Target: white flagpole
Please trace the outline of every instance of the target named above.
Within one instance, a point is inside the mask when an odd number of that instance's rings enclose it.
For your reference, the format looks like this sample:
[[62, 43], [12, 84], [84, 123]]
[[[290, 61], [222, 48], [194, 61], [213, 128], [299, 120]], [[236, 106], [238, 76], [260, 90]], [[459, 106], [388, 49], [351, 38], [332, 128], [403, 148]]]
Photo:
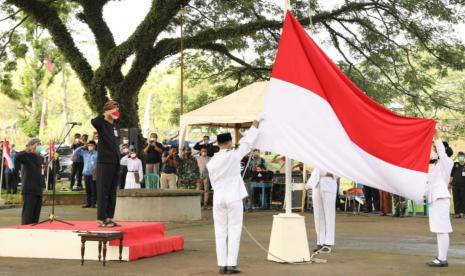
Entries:
[[[311, 260], [305, 224], [305, 217], [298, 214], [292, 214], [292, 160], [286, 156], [285, 165], [285, 213], [283, 213], [273, 216], [273, 221], [267, 259], [276, 262], [286, 262], [290, 263], [299, 262], [306, 262]], [[284, 8], [285, 16], [289, 8], [289, 0], [284, 0]]]
[[285, 164], [285, 208], [286, 214], [291, 214], [292, 212], [292, 161], [290, 158], [286, 157]]
[[[286, 214], [291, 214], [292, 212], [292, 161], [290, 158], [286, 157], [285, 162], [285, 210]], [[286, 14], [289, 9], [289, 0], [284, 0], [284, 19], [286, 16]]]

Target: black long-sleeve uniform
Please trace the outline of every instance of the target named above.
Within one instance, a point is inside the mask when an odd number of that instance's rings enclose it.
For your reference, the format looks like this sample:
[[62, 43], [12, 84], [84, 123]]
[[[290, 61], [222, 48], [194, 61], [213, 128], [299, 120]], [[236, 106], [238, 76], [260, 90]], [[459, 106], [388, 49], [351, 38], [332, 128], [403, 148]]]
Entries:
[[103, 114], [91, 120], [91, 123], [98, 132], [99, 140], [97, 150], [98, 150], [97, 167], [97, 178], [96, 182], [97, 188], [97, 201], [98, 209], [97, 216], [98, 220], [104, 220], [108, 218], [113, 218], [116, 204], [116, 197], [120, 165], [120, 153], [118, 144], [119, 138], [119, 130], [115, 125], [105, 120]]
[[42, 168], [43, 158], [39, 154], [22, 151], [16, 154], [16, 159], [19, 165], [21, 163], [21, 172], [22, 194], [23, 198], [22, 221], [23, 225], [27, 224], [38, 223], [39, 221], [42, 204], [43, 186]]

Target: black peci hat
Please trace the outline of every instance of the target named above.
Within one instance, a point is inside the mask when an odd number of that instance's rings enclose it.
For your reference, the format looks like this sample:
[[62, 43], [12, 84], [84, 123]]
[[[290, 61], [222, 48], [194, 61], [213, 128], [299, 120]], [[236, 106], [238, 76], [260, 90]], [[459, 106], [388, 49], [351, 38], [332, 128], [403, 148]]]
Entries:
[[220, 144], [225, 143], [231, 141], [232, 141], [232, 137], [231, 133], [223, 133], [218, 135], [217, 136], [217, 142]]
[[446, 154], [449, 158], [450, 157], [453, 155], [453, 151], [451, 147], [449, 146], [448, 142], [443, 141], [443, 144], [445, 148]]

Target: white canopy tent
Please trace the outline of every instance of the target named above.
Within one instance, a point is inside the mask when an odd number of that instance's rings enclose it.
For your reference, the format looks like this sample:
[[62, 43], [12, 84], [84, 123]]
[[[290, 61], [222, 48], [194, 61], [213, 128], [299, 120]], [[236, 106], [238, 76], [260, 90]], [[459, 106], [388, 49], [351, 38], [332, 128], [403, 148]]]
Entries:
[[250, 127], [251, 123], [258, 118], [263, 109], [264, 102], [268, 91], [268, 80], [251, 84], [233, 93], [198, 109], [182, 115], [180, 119], [180, 141], [179, 145], [184, 145], [185, 137], [189, 130], [190, 126], [212, 126], [234, 128], [235, 130], [236, 142], [239, 137], [239, 129]]

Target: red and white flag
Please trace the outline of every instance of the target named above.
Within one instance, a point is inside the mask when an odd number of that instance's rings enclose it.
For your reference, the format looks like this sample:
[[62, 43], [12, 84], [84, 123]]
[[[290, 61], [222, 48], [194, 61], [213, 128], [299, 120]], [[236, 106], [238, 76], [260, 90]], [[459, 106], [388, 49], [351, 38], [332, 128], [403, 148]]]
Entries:
[[429, 160], [436, 122], [430, 119], [410, 118], [397, 115], [369, 98], [332, 62], [309, 36], [293, 15], [288, 11], [271, 76], [268, 95], [264, 107], [264, 120], [260, 126], [260, 134], [255, 146], [260, 149], [275, 152], [357, 182], [421, 202], [425, 193]]
[[3, 159], [3, 165], [8, 167], [11, 169], [15, 168], [14, 167], [14, 164], [11, 158], [11, 155], [9, 147], [9, 143], [6, 138], [4, 138], [3, 145], [3, 156], [2, 161]]

